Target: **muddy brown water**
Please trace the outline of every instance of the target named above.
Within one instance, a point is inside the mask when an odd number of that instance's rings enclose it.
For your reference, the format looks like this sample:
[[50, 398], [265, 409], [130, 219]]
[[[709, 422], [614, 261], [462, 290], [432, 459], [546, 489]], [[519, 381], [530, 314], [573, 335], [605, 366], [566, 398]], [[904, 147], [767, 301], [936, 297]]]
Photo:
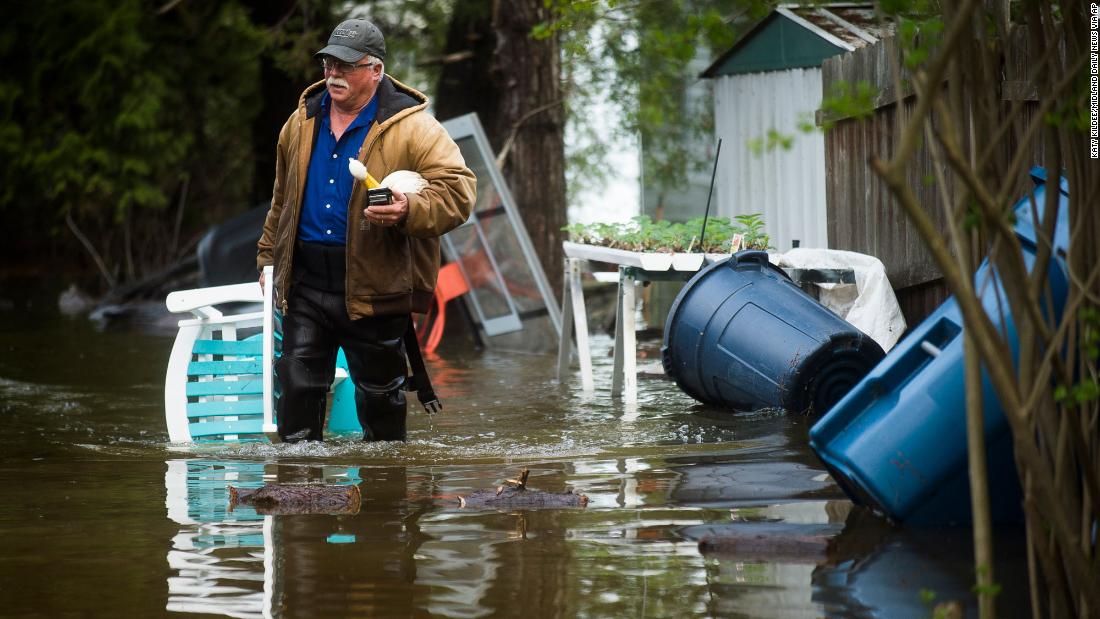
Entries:
[[[445, 348], [429, 364], [447, 411], [431, 420], [417, 408], [411, 415], [408, 444], [363, 444], [346, 435], [320, 444], [197, 447], [167, 444], [161, 392], [171, 336], [145, 330], [96, 331], [87, 321], [59, 318], [46, 301], [36, 307], [8, 300], [0, 309], [0, 617], [96, 616], [357, 617], [926, 617], [932, 613], [926, 597], [961, 600], [973, 609], [968, 529], [901, 530], [852, 507], [807, 447], [808, 420], [778, 412], [735, 414], [703, 410], [668, 381], [642, 378], [637, 407], [610, 399], [610, 339], [594, 339], [597, 394], [582, 394], [578, 380], [556, 383], [554, 356]], [[358, 483], [363, 503], [356, 515], [260, 515], [245, 506], [228, 512], [228, 486], [257, 487], [266, 482]], [[497, 485], [527, 467], [530, 487], [558, 492], [571, 488], [591, 499], [585, 510], [461, 510], [456, 496]], [[782, 535], [836, 537], [830, 552], [790, 552], [795, 543], [754, 549], [752, 556], [700, 553], [698, 539], [744, 529]], [[997, 548], [1002, 617], [1025, 614], [1027, 581], [1018, 530], [1001, 531]]]

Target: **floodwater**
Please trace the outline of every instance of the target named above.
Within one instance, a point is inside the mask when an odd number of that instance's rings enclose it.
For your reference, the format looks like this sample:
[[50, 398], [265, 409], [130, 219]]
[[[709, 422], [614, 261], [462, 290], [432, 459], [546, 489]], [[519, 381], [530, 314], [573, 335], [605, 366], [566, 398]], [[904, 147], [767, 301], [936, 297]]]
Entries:
[[[192, 447], [166, 443], [161, 389], [172, 336], [139, 330], [97, 332], [87, 321], [57, 317], [48, 303], [0, 302], [0, 617], [102, 616], [349, 617], [930, 617], [929, 598], [960, 600], [974, 612], [968, 529], [900, 530], [851, 505], [807, 447], [808, 420], [779, 413], [733, 414], [703, 410], [668, 381], [642, 378], [638, 406], [629, 407], [609, 397], [611, 340], [595, 338], [597, 393], [584, 395], [577, 380], [556, 384], [554, 356], [446, 349], [429, 363], [445, 412], [433, 418], [411, 407], [408, 444], [363, 444], [345, 435], [321, 444]], [[243, 506], [229, 512], [227, 486], [256, 487], [266, 482], [358, 483], [364, 500], [356, 516], [265, 516]], [[460, 508], [456, 496], [495, 486], [529, 468], [529, 487], [550, 491], [572, 489], [591, 498], [586, 509], [475, 511]], [[1001, 616], [1026, 615], [1026, 567], [1017, 530], [998, 537]], [[811, 540], [742, 552], [700, 552], [699, 539], [736, 532]], [[836, 538], [827, 552], [811, 541]]]

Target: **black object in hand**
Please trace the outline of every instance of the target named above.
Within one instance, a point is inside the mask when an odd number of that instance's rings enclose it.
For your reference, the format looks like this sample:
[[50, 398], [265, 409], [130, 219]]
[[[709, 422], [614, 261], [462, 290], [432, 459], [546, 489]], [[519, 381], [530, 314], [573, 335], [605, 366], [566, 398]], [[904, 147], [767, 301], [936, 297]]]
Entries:
[[381, 205], [392, 204], [393, 200], [393, 195], [391, 189], [387, 187], [378, 187], [380, 188], [369, 189], [367, 199], [368, 206], [371, 205]]

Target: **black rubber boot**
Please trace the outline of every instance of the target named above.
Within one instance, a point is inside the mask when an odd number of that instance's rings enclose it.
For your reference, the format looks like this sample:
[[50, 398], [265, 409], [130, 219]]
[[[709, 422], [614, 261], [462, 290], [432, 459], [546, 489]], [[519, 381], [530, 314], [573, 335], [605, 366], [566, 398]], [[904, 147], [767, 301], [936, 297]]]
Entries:
[[316, 380], [308, 365], [299, 359], [283, 355], [276, 363], [276, 375], [282, 384], [282, 390], [277, 409], [278, 432], [284, 442], [297, 442], [301, 440], [323, 441], [323, 428], [326, 405], [327, 388], [321, 380]]
[[355, 387], [355, 398], [358, 418], [364, 430], [363, 440], [405, 440], [407, 405], [404, 389], [407, 367], [402, 341], [409, 319], [408, 315], [361, 318], [355, 321], [348, 319], [343, 292], [323, 291], [299, 282], [288, 299], [288, 311], [283, 320], [284, 339], [282, 356], [276, 365], [282, 391], [278, 407], [279, 434], [288, 442], [299, 440], [322, 440], [327, 392], [332, 383], [338, 347], [342, 347], [348, 362], [350, 379]]
[[352, 323], [355, 329], [371, 336], [358, 339], [355, 345], [345, 344], [344, 350], [348, 363], [349, 373], [355, 387], [355, 398], [358, 418], [364, 430], [363, 440], [406, 440], [407, 403], [404, 388], [407, 370], [407, 364], [402, 344], [402, 338], [408, 323], [408, 316], [395, 317], [363, 318]]
[[283, 318], [282, 354], [275, 364], [276, 376], [281, 389], [277, 410], [278, 433], [285, 442], [305, 440], [322, 441], [328, 392], [334, 377], [337, 348], [336, 340], [331, 330], [331, 324], [307, 287], [299, 286], [288, 301], [288, 312]]

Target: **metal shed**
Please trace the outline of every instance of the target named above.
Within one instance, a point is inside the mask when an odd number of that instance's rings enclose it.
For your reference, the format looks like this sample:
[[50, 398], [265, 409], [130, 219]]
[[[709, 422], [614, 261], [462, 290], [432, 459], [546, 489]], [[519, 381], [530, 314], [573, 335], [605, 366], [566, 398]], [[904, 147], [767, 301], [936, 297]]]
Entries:
[[[714, 99], [715, 134], [725, 142], [715, 187], [716, 213], [725, 217], [753, 213], [762, 213], [773, 246], [784, 252], [797, 240], [802, 247], [828, 247], [824, 138], [820, 132], [802, 133], [798, 127], [803, 124], [811, 125], [822, 100], [822, 62], [827, 58], [877, 42], [882, 34], [875, 22], [871, 3], [804, 6], [782, 4], [751, 28], [701, 74], [715, 80]], [[789, 147], [764, 148], [755, 154], [749, 144], [765, 142], [773, 129], [777, 136], [793, 137]]]

